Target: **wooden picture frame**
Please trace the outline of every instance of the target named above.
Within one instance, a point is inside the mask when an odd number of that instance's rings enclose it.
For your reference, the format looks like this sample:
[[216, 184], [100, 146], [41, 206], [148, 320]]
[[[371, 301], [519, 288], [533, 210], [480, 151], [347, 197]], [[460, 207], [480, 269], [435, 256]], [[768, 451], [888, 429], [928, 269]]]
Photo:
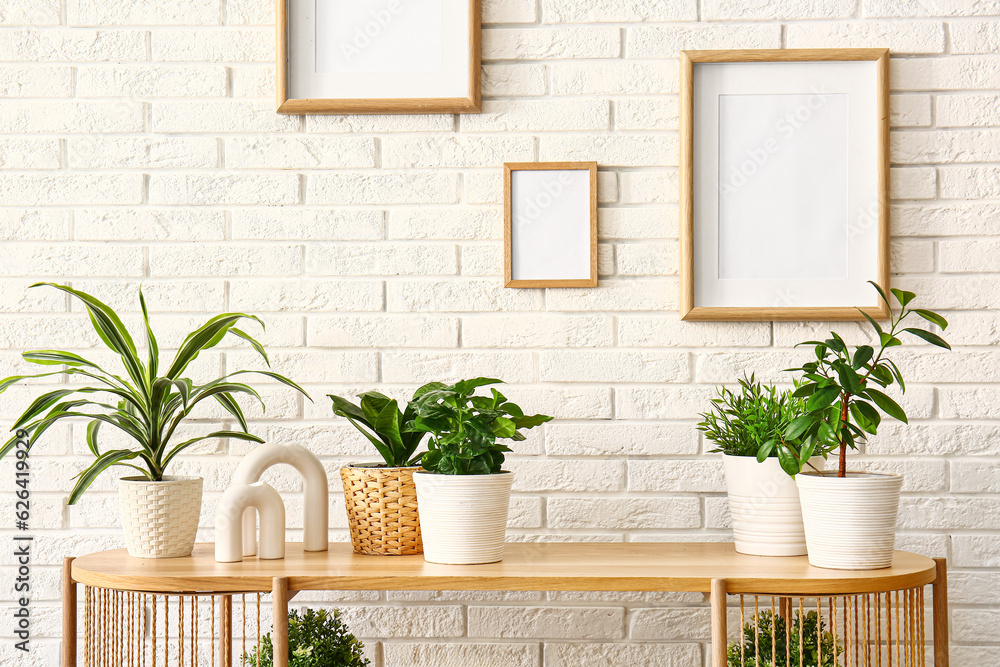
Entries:
[[[862, 320], [861, 310], [874, 318], [887, 319], [889, 312], [867, 280], [873, 280], [888, 291], [890, 279], [889, 240], [889, 51], [885, 49], [791, 49], [783, 50], [712, 50], [680, 52], [680, 317], [684, 320]], [[835, 240], [830, 258], [820, 254], [815, 245], [797, 244], [804, 251], [785, 267], [763, 259], [800, 239], [821, 233]], [[779, 116], [800, 122], [791, 135], [782, 127], [785, 146], [767, 134], [780, 128], [760, 121], [797, 102], [796, 113]], [[809, 206], [830, 223], [827, 228], [800, 224]], [[759, 234], [772, 209], [797, 212]], [[797, 271], [798, 277], [758, 278], [755, 273]], [[845, 188], [839, 191], [840, 180], [805, 179], [824, 171], [844, 180]], [[739, 175], [756, 174], [762, 172], [752, 188], [743, 187]], [[842, 197], [809, 198], [813, 190], [844, 193]], [[834, 148], [838, 136], [845, 137], [843, 153]], [[829, 146], [830, 160], [824, 150], [811, 151], [810, 146]], [[826, 124], [847, 134], [825, 132]], [[793, 223], [796, 234], [781, 233]], [[805, 261], [818, 261], [816, 268], [803, 266]], [[770, 239], [779, 242], [757, 252]], [[787, 293], [771, 291], [783, 283]], [[726, 263], [740, 252], [747, 257]], [[824, 160], [798, 158], [822, 155]]]
[[[336, 75], [318, 71], [319, 50], [298, 44], [294, 34], [309, 34], [304, 28], [297, 27], [299, 20], [294, 8], [304, 5], [303, 0], [276, 0], [276, 100], [278, 114], [434, 114], [479, 113], [481, 108], [481, 0], [428, 0], [441, 3], [442, 23], [449, 22], [442, 29], [442, 67], [449, 70], [439, 86], [422, 85], [420, 76], [407, 74], [405, 67], [397, 72], [382, 70], [372, 73], [357, 71], [342, 75], [344, 85], [336, 84]], [[386, 0], [385, 7], [367, 12], [372, 15], [355, 27], [355, 41], [340, 41], [341, 50], [355, 50], [358, 43], [369, 44], [381, 30], [398, 30], [409, 23], [408, 19], [392, 24], [393, 16], [402, 15], [405, 0]], [[379, 85], [379, 77], [387, 79], [395, 74], [407, 91], [397, 95], [390, 90], [369, 91]], [[467, 46], [459, 47], [456, 36], [448, 33], [449, 26], [467, 31]], [[333, 89], [360, 89], [370, 93], [332, 96]], [[306, 65], [311, 57], [314, 72], [302, 76], [291, 68]], [[314, 25], [318, 19], [306, 9], [299, 12], [304, 15], [301, 22]], [[423, 89], [447, 89], [445, 93], [424, 97]], [[468, 6], [467, 22], [453, 7], [463, 7]], [[302, 50], [303, 58], [297, 58], [292, 55], [292, 50]], [[344, 0], [346, 8], [359, 6]], [[386, 42], [391, 47], [399, 39]], [[308, 61], [297, 65], [298, 60]]]
[[[530, 162], [532, 163], [504, 163], [504, 286], [514, 288], [593, 287], [598, 285], [597, 258], [597, 162]], [[549, 225], [531, 230], [524, 229], [527, 224], [547, 221]], [[553, 235], [559, 236], [565, 243], [551, 243]]]

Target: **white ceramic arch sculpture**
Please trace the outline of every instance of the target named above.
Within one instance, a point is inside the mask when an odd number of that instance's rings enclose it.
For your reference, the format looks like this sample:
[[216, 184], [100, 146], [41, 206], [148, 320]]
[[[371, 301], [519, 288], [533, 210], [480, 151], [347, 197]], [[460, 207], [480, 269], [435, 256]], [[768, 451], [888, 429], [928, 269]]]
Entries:
[[[217, 562], [240, 562], [243, 557], [243, 520], [244, 512], [249, 508], [253, 508], [260, 513], [260, 559], [284, 559], [285, 543], [285, 509], [281, 497], [274, 488], [262, 481], [250, 484], [235, 483], [224, 492], [217, 505], [215, 516], [216, 535], [215, 540], [215, 558]], [[256, 546], [256, 525], [251, 528]]]
[[[245, 456], [235, 472], [234, 484], [251, 484], [258, 481], [263, 473], [272, 466], [283, 463], [293, 466], [303, 478], [304, 492], [304, 526], [303, 547], [305, 551], [324, 551], [328, 549], [329, 531], [329, 495], [327, 474], [318, 458], [307, 448], [298, 444], [266, 444], [258, 447]], [[242, 537], [243, 541], [242, 556], [252, 556], [257, 553], [256, 527], [256, 510], [251, 506], [244, 511]], [[263, 527], [264, 519], [263, 514], [260, 521]]]

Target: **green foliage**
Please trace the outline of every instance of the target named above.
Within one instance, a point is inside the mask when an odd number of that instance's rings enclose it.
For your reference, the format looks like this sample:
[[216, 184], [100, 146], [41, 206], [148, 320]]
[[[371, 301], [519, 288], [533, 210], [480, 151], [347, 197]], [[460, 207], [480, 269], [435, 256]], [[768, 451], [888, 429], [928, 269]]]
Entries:
[[[31, 287], [49, 286], [63, 291], [82, 302], [101, 341], [118, 356], [125, 371], [124, 376], [112, 372], [74, 353], [55, 350], [24, 351], [22, 357], [30, 363], [47, 366], [64, 366], [60, 370], [32, 375], [13, 376], [0, 381], [0, 393], [24, 379], [65, 376], [71, 379], [86, 378], [95, 382], [95, 386], [62, 389], [42, 394], [28, 407], [13, 426], [12, 431], [25, 430], [32, 444], [55, 423], [66, 418], [89, 419], [86, 441], [95, 461], [79, 475], [67, 502], [74, 505], [100, 474], [112, 466], [124, 466], [136, 470], [151, 481], [161, 481], [166, 468], [177, 455], [195, 443], [210, 438], [232, 438], [261, 443], [263, 439], [249, 433], [244, 414], [234, 394], [246, 394], [265, 406], [258, 392], [248, 385], [231, 381], [234, 376], [251, 373], [267, 376], [308, 395], [301, 387], [279, 374], [261, 370], [242, 370], [227, 374], [203, 385], [197, 385], [181, 375], [200, 353], [215, 346], [229, 333], [248, 341], [269, 366], [265, 350], [253, 337], [234, 326], [244, 318], [265, 326], [256, 316], [239, 313], [225, 313], [212, 318], [185, 338], [165, 373], [159, 373], [159, 347], [151, 327], [144, 297], [140, 288], [139, 296], [147, 345], [146, 362], [141, 358], [130, 334], [119, 317], [110, 307], [88, 294], [63, 285], [40, 283]], [[203, 400], [212, 398], [238, 422], [239, 430], [216, 431], [170, 446], [176, 429]], [[109, 425], [126, 434], [135, 444], [132, 448], [101, 451], [97, 437], [103, 425]], [[16, 435], [0, 449], [0, 460], [16, 446]], [[100, 400], [84, 398], [97, 394]]]
[[510, 402], [496, 389], [491, 387], [491, 397], [473, 395], [478, 387], [502, 383], [500, 379], [477, 378], [461, 381], [451, 386], [430, 390], [414, 401], [417, 416], [404, 427], [407, 432], [430, 432], [429, 450], [422, 456], [422, 466], [433, 473], [463, 475], [500, 473], [505, 453], [511, 450], [497, 439], [525, 440], [521, 429], [529, 429], [553, 419], [549, 416], [539, 415], [525, 416], [520, 407]]
[[761, 611], [743, 627], [743, 646], [736, 642], [729, 642], [727, 654], [727, 667], [831, 667], [839, 662], [834, 659], [834, 646], [839, 657], [843, 652], [843, 647], [825, 628], [827, 624], [820, 622], [821, 646], [818, 646], [817, 627], [817, 613], [813, 611], [805, 614], [804, 623], [798, 611], [793, 614], [790, 640], [785, 619], [768, 611]]
[[[332, 611], [307, 609], [303, 616], [293, 609], [288, 615], [289, 667], [367, 667], [371, 662], [363, 657], [363, 644], [351, 634], [343, 621], [339, 610]], [[243, 656], [243, 664], [247, 667], [257, 667], [259, 650], [259, 667], [273, 667], [273, 646], [270, 632], [262, 638], [257, 648]]]
[[[811, 455], [826, 455], [836, 449], [840, 450], [839, 476], [846, 476], [846, 449], [854, 449], [870, 435], [876, 435], [883, 414], [906, 423], [908, 418], [902, 408], [881, 390], [895, 383], [905, 393], [905, 384], [898, 366], [886, 356], [888, 349], [902, 345], [899, 335], [906, 332], [938, 347], [951, 349], [946, 341], [932, 331], [902, 325], [905, 320], [914, 314], [944, 330], [948, 325], [946, 319], [933, 311], [908, 308], [915, 297], [914, 293], [892, 288], [892, 294], [900, 309], [890, 315], [890, 325], [888, 332], [866, 313], [862, 313], [879, 338], [879, 346], [860, 345], [852, 350], [837, 333], [823, 341], [809, 341], [799, 344], [813, 346], [816, 359], [789, 370], [801, 373], [799, 385], [793, 395], [806, 400], [806, 413], [789, 424], [785, 431], [784, 441], [772, 443], [779, 448], [779, 455], [795, 461], [798, 472]], [[879, 286], [872, 282], [884, 303], [891, 308], [889, 298]]]
[[383, 459], [387, 467], [400, 467], [417, 465], [422, 455], [414, 453], [425, 435], [423, 431], [405, 431], [405, 424], [416, 418], [416, 401], [429, 391], [445, 389], [447, 385], [437, 382], [424, 385], [417, 390], [404, 411], [400, 411], [396, 401], [378, 392], [371, 391], [358, 395], [359, 404], [355, 404], [339, 396], [327, 395], [332, 401], [334, 414], [348, 419], [375, 447]]
[[[710, 411], [699, 415], [704, 419], [696, 427], [717, 446], [712, 452], [720, 452], [732, 456], [757, 456], [763, 446], [770, 441], [781, 438], [790, 422], [804, 412], [805, 399], [792, 397], [792, 391], [779, 391], [773, 386], [764, 386], [752, 376], [740, 378], [738, 392], [724, 386], [718, 388], [718, 396], [711, 401], [713, 405]], [[778, 455], [777, 448], [772, 448], [768, 455], [774, 457]]]

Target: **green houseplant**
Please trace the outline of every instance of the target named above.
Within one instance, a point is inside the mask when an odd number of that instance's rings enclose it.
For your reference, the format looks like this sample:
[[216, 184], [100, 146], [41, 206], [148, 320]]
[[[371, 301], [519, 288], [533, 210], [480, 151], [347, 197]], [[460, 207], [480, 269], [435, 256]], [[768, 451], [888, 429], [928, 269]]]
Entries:
[[[202, 478], [167, 477], [166, 470], [178, 455], [196, 443], [211, 438], [234, 438], [260, 443], [264, 440], [250, 433], [236, 394], [247, 395], [264, 405], [259, 393], [249, 385], [231, 379], [250, 372], [270, 377], [308, 396], [304, 390], [286, 377], [267, 370], [239, 370], [199, 385], [183, 375], [203, 351], [213, 348], [228, 334], [247, 341], [269, 365], [267, 354], [259, 341], [235, 326], [241, 319], [263, 324], [256, 316], [238, 313], [216, 315], [186, 337], [167, 367], [160, 366], [160, 352], [140, 287], [139, 296], [147, 346], [145, 361], [119, 315], [96, 297], [64, 285], [42, 282], [31, 287], [48, 286], [65, 292], [82, 303], [100, 340], [118, 357], [124, 372], [108, 369], [75, 353], [56, 350], [35, 350], [22, 353], [26, 362], [46, 366], [63, 366], [58, 370], [31, 375], [12, 376], [0, 381], [0, 392], [26, 379], [60, 376], [92, 382], [87, 386], [70, 386], [45, 393], [34, 400], [19, 418], [12, 430], [24, 430], [34, 444], [52, 425], [64, 419], [88, 419], [86, 442], [95, 460], [78, 475], [67, 502], [74, 505], [97, 478], [111, 467], [128, 467], [140, 475], [122, 478], [120, 487], [126, 543], [132, 556], [169, 557], [188, 555], [193, 547], [201, 501]], [[212, 399], [237, 421], [240, 430], [215, 431], [174, 444], [175, 430], [207, 399]], [[98, 441], [101, 428], [111, 427], [129, 437], [131, 448], [103, 449]], [[0, 449], [0, 459], [16, 445], [16, 435]], [[151, 512], [139, 509], [139, 505], [153, 503]]]
[[[794, 480], [782, 468], [775, 449], [771, 447], [770, 456], [761, 456], [766, 444], [777, 438], [782, 438], [789, 424], [804, 413], [805, 399], [793, 396], [791, 390], [780, 391], [773, 386], [762, 384], [752, 376], [740, 379], [737, 388], [720, 387], [709, 411], [701, 414], [703, 421], [696, 426], [715, 446], [711, 453], [722, 453], [736, 550], [740, 553], [763, 556], [796, 556], [806, 554], [806, 544], [798, 493]], [[812, 464], [822, 466], [823, 460], [817, 457]]]
[[530, 429], [552, 419], [542, 415], [526, 416], [519, 406], [509, 401], [495, 388], [491, 388], [489, 396], [475, 396], [478, 388], [501, 383], [498, 379], [476, 378], [458, 382], [453, 385], [428, 391], [416, 400], [416, 417], [406, 424], [405, 431], [430, 433], [428, 451], [421, 457], [424, 470], [414, 473], [426, 560], [439, 563], [478, 563], [495, 562], [502, 558], [512, 479], [512, 473], [502, 470], [506, 452], [511, 451], [501, 440], [525, 440], [522, 429]]
[[409, 555], [422, 553], [423, 549], [413, 474], [420, 469], [419, 462], [422, 454], [415, 453], [426, 433], [405, 430], [405, 424], [416, 417], [416, 401], [428, 392], [446, 387], [440, 383], [431, 383], [418, 388], [404, 410], [400, 410], [398, 402], [379, 392], [371, 391], [360, 394], [358, 404], [330, 393], [334, 415], [345, 418], [370, 441], [382, 458], [381, 462], [352, 463], [340, 469], [353, 548], [356, 553], [375, 555]]
[[[368, 667], [370, 662], [363, 654], [364, 645], [351, 633], [341, 617], [339, 609], [331, 611], [307, 609], [303, 615], [293, 610], [288, 614], [289, 667]], [[274, 651], [271, 634], [267, 633], [261, 640], [258, 646], [243, 656], [243, 664], [247, 667], [274, 667]]]
[[878, 345], [849, 346], [839, 334], [831, 333], [829, 339], [801, 343], [813, 347], [815, 358], [790, 371], [801, 374], [795, 395], [806, 400], [805, 413], [788, 424], [783, 437], [768, 443], [791, 468], [801, 470], [810, 457], [838, 452], [837, 472], [806, 471], [796, 477], [803, 509], [810, 561], [813, 565], [839, 569], [872, 569], [891, 566], [902, 475], [847, 470], [847, 452], [877, 433], [884, 415], [907, 424], [907, 416], [899, 404], [882, 390], [896, 383], [902, 393], [906, 387], [901, 371], [890, 357], [890, 350], [903, 344], [900, 336], [905, 333], [950, 351], [950, 345], [935, 332], [903, 324], [914, 315], [945, 330], [949, 323], [937, 312], [909, 307], [916, 297], [913, 292], [891, 289], [896, 309], [883, 289], [872, 283], [890, 312], [889, 328], [885, 328], [868, 315], [862, 312], [878, 338]]
[[844, 651], [843, 645], [826, 629], [826, 625], [814, 610], [803, 615], [797, 612], [792, 615], [790, 633], [786, 619], [769, 611], [759, 611], [742, 627], [742, 641], [730, 642], [727, 649], [727, 667], [832, 667], [840, 663], [839, 657]]

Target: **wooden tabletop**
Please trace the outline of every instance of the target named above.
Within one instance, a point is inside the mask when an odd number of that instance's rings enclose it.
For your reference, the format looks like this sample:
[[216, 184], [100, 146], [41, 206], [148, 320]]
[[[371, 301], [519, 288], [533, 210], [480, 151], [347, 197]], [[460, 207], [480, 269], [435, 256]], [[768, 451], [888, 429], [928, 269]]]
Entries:
[[123, 549], [85, 555], [73, 560], [72, 573], [77, 582], [100, 587], [149, 592], [271, 591], [274, 577], [288, 577], [289, 590], [506, 590], [645, 591], [710, 592], [712, 578], [726, 578], [729, 593], [829, 595], [897, 590], [931, 583], [935, 577], [935, 564], [930, 558], [906, 552], [896, 552], [892, 568], [869, 571], [840, 571], [811, 567], [805, 557], [759, 557], [736, 554], [732, 543], [508, 543], [502, 562], [482, 565], [440, 565], [425, 562], [422, 556], [365, 556], [353, 554], [349, 544], [333, 542], [327, 552], [303, 552], [301, 543], [288, 543], [284, 560], [260, 560], [252, 556], [239, 563], [216, 563], [213, 544], [198, 544], [190, 557], [167, 559], [142, 559], [129, 557]]

